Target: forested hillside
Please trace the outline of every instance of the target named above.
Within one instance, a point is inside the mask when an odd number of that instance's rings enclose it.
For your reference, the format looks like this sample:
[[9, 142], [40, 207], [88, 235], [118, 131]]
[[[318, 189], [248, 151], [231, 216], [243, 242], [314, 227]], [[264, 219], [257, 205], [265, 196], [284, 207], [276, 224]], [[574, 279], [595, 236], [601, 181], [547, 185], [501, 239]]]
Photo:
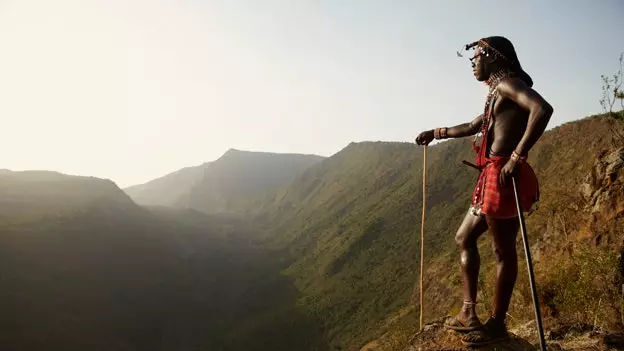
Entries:
[[[336, 155], [306, 171], [297, 181], [274, 196], [261, 218], [275, 228], [269, 240], [274, 245], [287, 247], [293, 260], [285, 272], [294, 278], [303, 295], [301, 301], [325, 323], [329, 344], [345, 349], [355, 350], [367, 341], [391, 330], [399, 344], [416, 329], [415, 306], [410, 302], [418, 275], [422, 188], [422, 148], [408, 143], [352, 143]], [[605, 327], [622, 327], [617, 290], [617, 254], [611, 254], [624, 238], [616, 219], [621, 221], [622, 209], [616, 210], [609, 219], [609, 240], [602, 240], [602, 246], [576, 244], [572, 236], [587, 217], [598, 216], [584, 211], [585, 202], [579, 190], [600, 156], [614, 149], [613, 128], [622, 129], [622, 121], [595, 116], [562, 125], [547, 132], [534, 148], [529, 159], [535, 168], [541, 183], [542, 198], [538, 210], [527, 219], [529, 235], [538, 252], [534, 252], [543, 302], [550, 313], [583, 322], [600, 322]], [[469, 199], [478, 173], [460, 163], [462, 159], [472, 160], [474, 156], [468, 139], [442, 142], [429, 148], [428, 163], [426, 238], [426, 320], [455, 312], [460, 302], [459, 264], [454, 235], [469, 205]], [[603, 275], [610, 290], [591, 289], [588, 282], [579, 283], [572, 299], [566, 283], [575, 280], [560, 274], [570, 262], [560, 251], [565, 247], [574, 254], [583, 255], [579, 260], [605, 256], [600, 266], [587, 267], [580, 261], [573, 261], [592, 271], [575, 273]], [[526, 275], [520, 275], [510, 314], [512, 323], [525, 321], [532, 317], [531, 300]], [[482, 313], [487, 313], [491, 294], [494, 262], [488, 236], [482, 238]], [[596, 307], [580, 311], [578, 304], [586, 305], [601, 302], [600, 310], [611, 311], [607, 314], [596, 313]], [[601, 234], [596, 224], [584, 234], [594, 238]], [[592, 297], [586, 300], [582, 297], [585, 293]], [[519, 272], [527, 272], [522, 264]]]

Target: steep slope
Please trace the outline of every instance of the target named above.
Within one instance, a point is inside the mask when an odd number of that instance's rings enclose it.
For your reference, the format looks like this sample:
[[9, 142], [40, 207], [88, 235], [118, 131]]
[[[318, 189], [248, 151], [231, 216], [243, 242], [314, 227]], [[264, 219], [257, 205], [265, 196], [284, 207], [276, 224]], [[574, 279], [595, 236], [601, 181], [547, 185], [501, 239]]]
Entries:
[[[0, 347], [4, 350], [199, 350], [257, 350], [326, 349], [318, 323], [295, 305], [298, 293], [288, 278], [280, 276], [278, 266], [271, 253], [254, 246], [249, 239], [258, 236], [250, 225], [234, 219], [207, 216], [196, 211], [137, 207], [120, 189], [103, 180], [69, 177], [58, 173], [13, 173], [1, 183], [4, 187], [3, 209], [12, 211], [0, 230]], [[33, 220], [14, 221], [13, 218], [37, 218]], [[46, 205], [33, 208], [40, 200]]]
[[[348, 350], [357, 350], [369, 340], [393, 330], [394, 337], [405, 342], [408, 334], [414, 332], [416, 322], [414, 308], [410, 305], [414, 285], [418, 277], [420, 216], [422, 193], [422, 148], [408, 143], [353, 143], [334, 156], [312, 167], [286, 189], [276, 194], [259, 217], [267, 226], [276, 225], [276, 230], [267, 239], [272, 246], [289, 248], [292, 261], [285, 273], [294, 278], [297, 286], [303, 293], [302, 304], [324, 321], [330, 346]], [[477, 177], [476, 172], [460, 163], [462, 159], [474, 159], [469, 139], [448, 141], [429, 147], [428, 166], [426, 241], [426, 318], [434, 318], [454, 312], [458, 306], [460, 285], [454, 235], [468, 208], [470, 195]], [[622, 123], [598, 115], [555, 128], [547, 132], [531, 153], [530, 159], [541, 181], [542, 197], [539, 210], [527, 219], [532, 242], [537, 244], [554, 222], [553, 213], [572, 214], [566, 207], [574, 205], [576, 190], [601, 152], [612, 147], [611, 128], [623, 129]], [[488, 239], [481, 239], [483, 266], [480, 313], [487, 313], [492, 286], [493, 259]], [[510, 314], [516, 318], [515, 323], [531, 316], [531, 298], [526, 277], [521, 274]], [[545, 286], [548, 265], [537, 258], [536, 268], [540, 274], [539, 286]], [[526, 268], [521, 265], [520, 272], [526, 272]]]
[[286, 185], [310, 167], [324, 159], [323, 157], [314, 155], [264, 153], [266, 152], [250, 152], [231, 149], [220, 158], [212, 163], [206, 169], [202, 180], [192, 188], [187, 197], [181, 200], [180, 205], [207, 213], [235, 212], [247, 204], [250, 198], [259, 197], [266, 193], [274, 192], [278, 188]]
[[153, 180], [147, 183], [133, 186], [125, 188], [124, 191], [138, 204], [152, 206], [175, 206], [179, 204], [182, 198], [185, 198], [191, 190], [198, 182], [202, 180], [205, 170], [209, 167], [210, 163], [205, 163], [201, 165], [192, 167], [187, 167]]
[[[422, 149], [412, 144], [398, 143], [365, 142], [352, 144], [331, 158], [305, 172], [293, 185], [275, 197], [274, 212], [264, 218], [267, 222], [279, 224], [274, 236], [269, 238], [272, 245], [288, 246], [294, 261], [286, 271], [295, 279], [298, 288], [304, 292], [302, 303], [317, 313], [325, 323], [332, 346], [350, 350], [366, 340], [384, 317], [404, 306], [410, 298], [416, 276], [418, 260], [417, 249], [422, 193]], [[465, 213], [475, 173], [461, 164], [461, 159], [469, 159], [471, 155], [469, 140], [442, 143], [430, 148], [428, 156], [430, 182], [428, 186], [429, 202], [427, 253], [436, 256], [448, 251], [454, 234], [446, 227], [456, 221]]]

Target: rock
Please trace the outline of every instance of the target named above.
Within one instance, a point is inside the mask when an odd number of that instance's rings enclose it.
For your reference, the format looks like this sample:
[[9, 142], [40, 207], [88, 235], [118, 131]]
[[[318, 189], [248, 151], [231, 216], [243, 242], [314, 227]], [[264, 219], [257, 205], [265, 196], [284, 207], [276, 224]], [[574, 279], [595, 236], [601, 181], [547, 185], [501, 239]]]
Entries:
[[624, 166], [624, 147], [620, 147], [608, 155], [602, 160], [606, 164], [605, 171], [606, 176], [610, 176], [612, 174], [617, 174]]
[[598, 192], [595, 202], [594, 206], [593, 204], [592, 212], [600, 212], [612, 204], [612, 199], [610, 191], [607, 189]]
[[592, 213], [600, 212], [613, 206], [612, 195], [609, 188], [620, 178], [624, 178], [624, 172], [621, 171], [624, 169], [624, 146], [606, 153], [595, 164], [591, 173], [587, 175], [579, 187], [579, 191], [582, 197], [587, 201], [586, 210]]
[[[465, 334], [445, 329], [442, 319], [426, 324], [424, 328], [413, 337], [405, 351], [466, 351], [470, 350], [489, 351], [517, 351], [540, 350], [534, 321], [528, 321], [509, 330], [511, 338], [503, 342], [486, 346], [476, 349], [467, 347], [462, 344], [461, 337]], [[610, 350], [614, 349], [624, 350], [624, 332], [608, 333], [604, 331], [597, 331], [594, 326], [587, 324], [563, 324], [550, 331], [546, 331], [546, 342], [547, 350], [561, 351], [570, 350]]]
[[[412, 338], [411, 344], [406, 351], [416, 351], [420, 350], [435, 351], [456, 351], [473, 350], [473, 349], [463, 345], [461, 341], [462, 334], [445, 328], [442, 322], [436, 322], [425, 325], [423, 329]], [[481, 347], [477, 350], [484, 351], [503, 351], [536, 350], [540, 348], [512, 333], [510, 333], [511, 337], [509, 339], [502, 342]]]
[[595, 190], [593, 186], [594, 185], [590, 183], [591, 179], [586, 179], [584, 183], [582, 183], [579, 190], [581, 194], [586, 201], [590, 201], [592, 198]]
[[433, 331], [438, 327], [435, 325], [431, 324], [429, 325], [425, 325], [425, 327], [423, 329], [424, 332], [429, 332]]
[[624, 349], [624, 333], [611, 333], [613, 334], [608, 334], [604, 336], [603, 342], [607, 345], [611, 347], [615, 347], [618, 349]]
[[564, 351], [564, 348], [560, 345], [556, 343], [552, 343], [547, 346], [547, 350], [550, 351]]

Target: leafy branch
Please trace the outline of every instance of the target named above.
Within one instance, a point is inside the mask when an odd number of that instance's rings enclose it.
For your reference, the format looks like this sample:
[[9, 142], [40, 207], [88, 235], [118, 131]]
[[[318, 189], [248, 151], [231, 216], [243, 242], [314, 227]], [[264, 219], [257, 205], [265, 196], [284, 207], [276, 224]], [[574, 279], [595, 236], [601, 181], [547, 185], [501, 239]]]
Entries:
[[610, 117], [613, 115], [613, 107], [618, 99], [622, 108], [624, 109], [624, 92], [622, 89], [622, 85], [624, 81], [624, 53], [621, 53], [619, 59], [619, 69], [611, 76], [600, 75], [603, 82], [602, 89], [602, 97], [599, 101], [605, 113]]
[[612, 117], [615, 119], [610, 121], [609, 126], [613, 134], [612, 139], [614, 146], [616, 146], [624, 144], [624, 136], [619, 132], [617, 127], [612, 124], [619, 120], [624, 118], [624, 111], [620, 111], [619, 113], [614, 113], [613, 108], [617, 100], [620, 100], [620, 105], [624, 110], [624, 90], [621, 89], [624, 82], [624, 53], [621, 53], [619, 57], [619, 69], [611, 76], [600, 75], [603, 82], [602, 87], [602, 96], [599, 101], [603, 109], [603, 112], [607, 114], [608, 118]]

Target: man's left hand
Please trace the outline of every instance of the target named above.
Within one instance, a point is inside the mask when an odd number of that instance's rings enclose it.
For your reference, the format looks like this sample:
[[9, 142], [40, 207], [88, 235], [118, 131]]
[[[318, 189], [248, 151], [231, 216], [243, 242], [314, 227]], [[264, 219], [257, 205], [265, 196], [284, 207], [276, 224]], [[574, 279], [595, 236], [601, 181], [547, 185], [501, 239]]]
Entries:
[[518, 165], [514, 160], [510, 159], [509, 159], [503, 168], [501, 169], [499, 177], [499, 185], [500, 187], [504, 187], [509, 178], [517, 173]]

